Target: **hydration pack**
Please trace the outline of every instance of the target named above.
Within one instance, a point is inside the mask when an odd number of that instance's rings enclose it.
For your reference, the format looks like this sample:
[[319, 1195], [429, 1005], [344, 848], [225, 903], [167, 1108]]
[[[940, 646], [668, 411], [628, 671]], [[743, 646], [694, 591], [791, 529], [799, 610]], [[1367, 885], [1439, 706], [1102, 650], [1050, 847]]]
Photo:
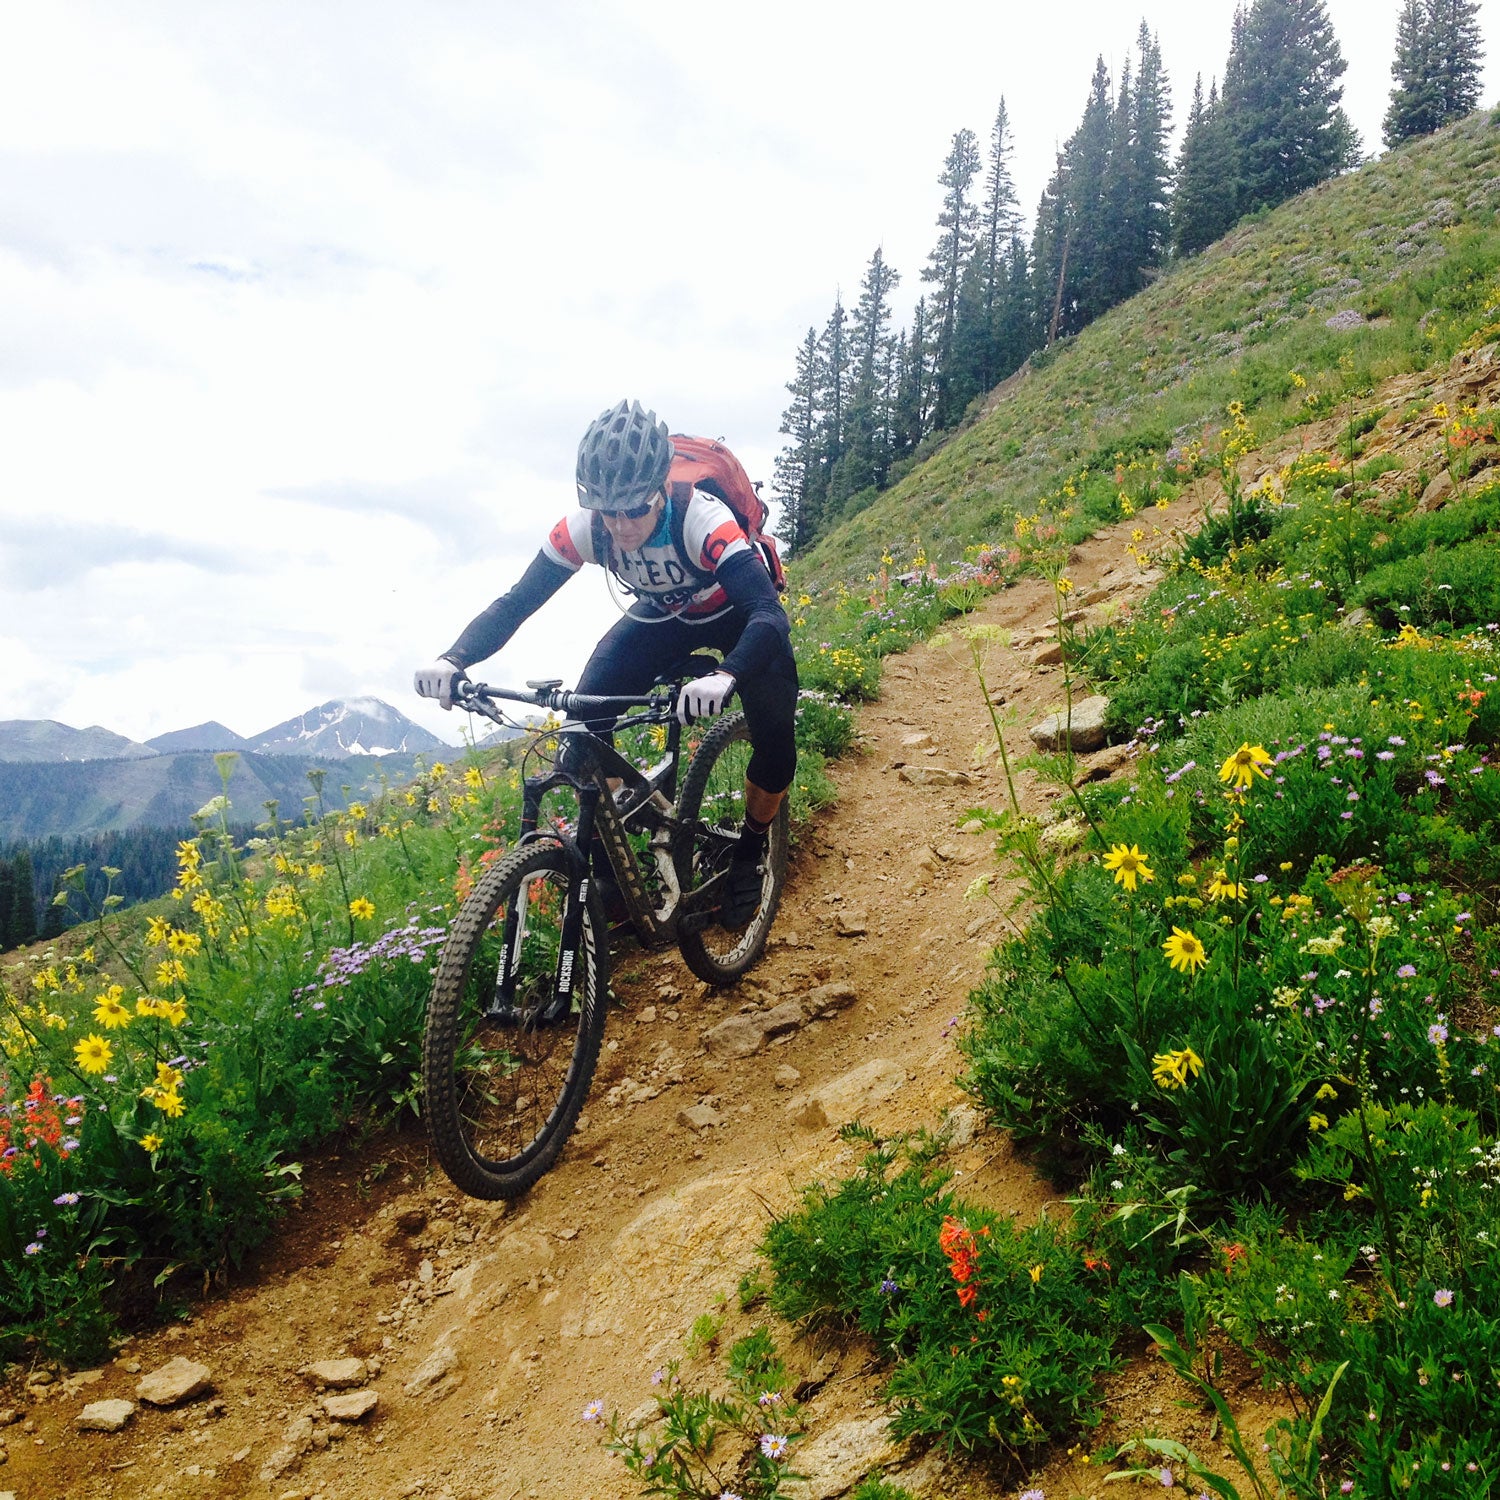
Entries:
[[778, 592], [786, 591], [786, 577], [775, 539], [765, 529], [770, 512], [736, 456], [722, 443], [713, 439], [672, 434], [674, 453], [665, 486], [672, 503], [674, 535], [680, 553], [684, 552], [681, 523], [694, 488], [700, 489], [726, 504], [734, 514], [751, 545], [757, 549]]

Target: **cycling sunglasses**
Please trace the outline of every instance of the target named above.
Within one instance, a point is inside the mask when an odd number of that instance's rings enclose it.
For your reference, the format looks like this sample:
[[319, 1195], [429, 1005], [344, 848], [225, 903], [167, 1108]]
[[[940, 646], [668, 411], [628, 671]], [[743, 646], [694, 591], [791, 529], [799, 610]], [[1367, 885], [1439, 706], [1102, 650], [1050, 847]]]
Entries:
[[607, 516], [616, 520], [625, 521], [637, 521], [646, 517], [655, 504], [660, 491], [650, 497], [645, 503], [631, 509], [602, 512]]

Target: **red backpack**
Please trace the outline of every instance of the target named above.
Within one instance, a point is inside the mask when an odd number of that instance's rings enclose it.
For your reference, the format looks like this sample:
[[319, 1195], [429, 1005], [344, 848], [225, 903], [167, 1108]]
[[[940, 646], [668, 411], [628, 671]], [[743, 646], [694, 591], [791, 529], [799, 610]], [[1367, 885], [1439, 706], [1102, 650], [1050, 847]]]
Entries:
[[786, 576], [775, 540], [765, 529], [770, 512], [736, 456], [722, 443], [713, 439], [672, 434], [674, 453], [665, 488], [673, 502], [674, 532], [679, 552], [684, 552], [680, 521], [695, 487], [724, 502], [735, 515], [752, 546], [758, 548], [778, 593], [786, 591]]

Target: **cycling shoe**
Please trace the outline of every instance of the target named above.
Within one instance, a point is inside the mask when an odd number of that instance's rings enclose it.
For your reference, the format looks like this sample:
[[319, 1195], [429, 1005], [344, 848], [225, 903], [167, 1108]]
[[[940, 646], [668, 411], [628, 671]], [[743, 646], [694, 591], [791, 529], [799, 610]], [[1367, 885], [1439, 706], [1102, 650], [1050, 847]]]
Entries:
[[725, 893], [719, 912], [719, 926], [725, 930], [736, 931], [748, 926], [760, 909], [762, 902], [763, 872], [759, 861], [732, 860], [725, 881]]

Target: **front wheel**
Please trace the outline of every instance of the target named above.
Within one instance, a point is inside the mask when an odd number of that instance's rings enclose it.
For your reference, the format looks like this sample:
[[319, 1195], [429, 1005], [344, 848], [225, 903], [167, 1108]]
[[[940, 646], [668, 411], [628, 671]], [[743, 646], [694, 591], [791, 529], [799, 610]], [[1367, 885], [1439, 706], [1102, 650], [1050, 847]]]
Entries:
[[563, 962], [564, 928], [570, 881], [567, 853], [558, 843], [523, 845], [486, 872], [464, 903], [443, 948], [433, 988], [424, 1039], [423, 1078], [427, 1123], [440, 1163], [454, 1184], [469, 1195], [487, 1199], [516, 1197], [533, 1185], [555, 1162], [575, 1124], [593, 1077], [604, 1032], [608, 987], [604, 916], [592, 891], [581, 913], [571, 962]]
[[[748, 727], [742, 713], [736, 712], [718, 719], [704, 736], [691, 759], [678, 799], [677, 812], [682, 822], [695, 824], [694, 835], [678, 850], [676, 874], [684, 894], [726, 870], [744, 821], [746, 772], [751, 754]], [[747, 971], [762, 954], [778, 908], [786, 872], [789, 838], [789, 811], [785, 799], [769, 831], [766, 854], [762, 866], [761, 904], [746, 928], [727, 931], [712, 924], [697, 930], [679, 929], [678, 944], [686, 964], [697, 977], [713, 985], [729, 985]]]

